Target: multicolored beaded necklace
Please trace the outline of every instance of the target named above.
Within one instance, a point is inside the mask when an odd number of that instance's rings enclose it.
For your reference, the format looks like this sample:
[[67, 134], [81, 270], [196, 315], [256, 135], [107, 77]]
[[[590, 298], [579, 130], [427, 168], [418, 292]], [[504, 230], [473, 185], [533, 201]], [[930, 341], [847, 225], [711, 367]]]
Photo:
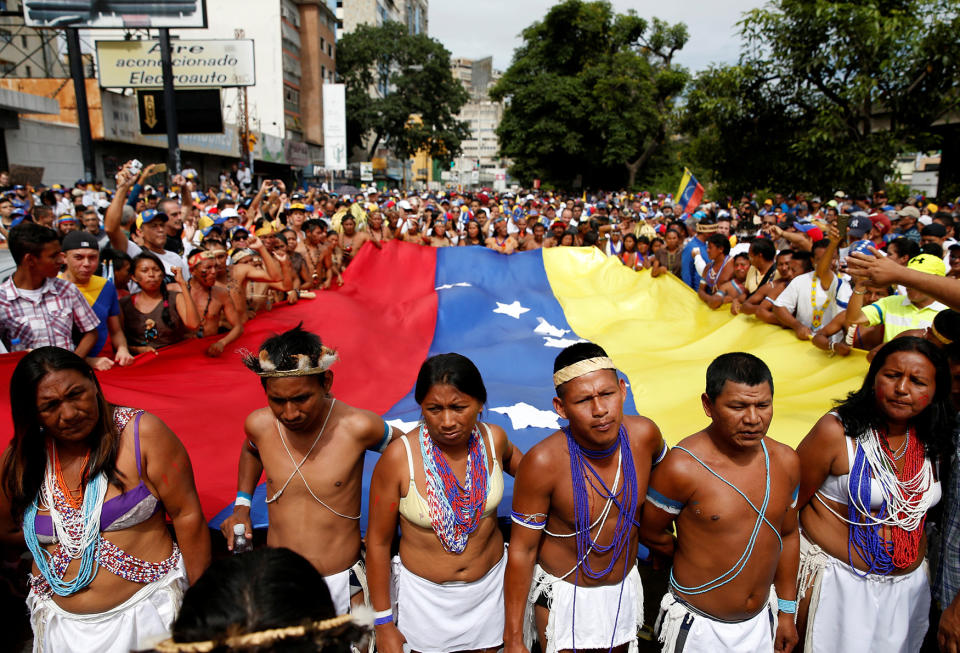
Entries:
[[468, 451], [465, 480], [463, 484], [458, 481], [442, 451], [436, 446], [422, 423], [419, 433], [421, 455], [423, 460], [427, 489], [427, 500], [432, 525], [444, 549], [452, 553], [461, 553], [465, 550], [469, 535], [478, 527], [486, 503], [487, 493], [487, 456], [478, 427], [473, 428], [467, 443]]

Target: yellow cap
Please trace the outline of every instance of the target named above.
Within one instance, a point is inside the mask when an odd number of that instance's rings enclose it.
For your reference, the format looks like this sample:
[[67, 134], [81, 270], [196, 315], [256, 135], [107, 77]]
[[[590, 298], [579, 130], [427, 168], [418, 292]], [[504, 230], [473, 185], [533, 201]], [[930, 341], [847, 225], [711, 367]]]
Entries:
[[931, 274], [938, 276], [945, 276], [946, 270], [945, 264], [941, 258], [928, 254], [921, 254], [909, 260], [907, 267], [909, 269], [919, 271], [924, 273]]
[[276, 233], [276, 229], [274, 228], [273, 224], [269, 222], [265, 222], [262, 227], [261, 227], [255, 231], [255, 236], [260, 237], [271, 235]]
[[929, 203], [926, 207], [931, 214], [932, 214], [936, 213], [939, 209], [937, 205], [933, 203]]
[[198, 220], [197, 228], [201, 231], [206, 228], [211, 226], [215, 223], [213, 219], [203, 214]]

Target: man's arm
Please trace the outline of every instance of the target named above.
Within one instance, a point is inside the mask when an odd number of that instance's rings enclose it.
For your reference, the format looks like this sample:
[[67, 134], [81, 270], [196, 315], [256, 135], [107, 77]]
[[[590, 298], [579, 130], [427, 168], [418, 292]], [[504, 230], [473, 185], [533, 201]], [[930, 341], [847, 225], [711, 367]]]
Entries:
[[856, 252], [847, 257], [848, 273], [853, 276], [869, 278], [871, 285], [886, 286], [900, 284], [924, 293], [945, 304], [955, 310], [960, 310], [960, 282], [956, 279], [934, 275], [910, 269], [900, 265], [871, 246], [872, 256]]
[[243, 332], [243, 323], [229, 294], [226, 290], [218, 287], [213, 287], [210, 292], [217, 292], [217, 299], [221, 302], [223, 313], [231, 327], [230, 331], [220, 339], [211, 344], [206, 353], [211, 356], [215, 357], [220, 355], [228, 344], [236, 340]]
[[[366, 567], [371, 607], [379, 613], [391, 610], [390, 573], [391, 545], [396, 534], [402, 482], [398, 470], [406, 470], [406, 458], [402, 442], [394, 442], [381, 456], [374, 469], [370, 484], [368, 528], [366, 534]], [[375, 626], [378, 650], [384, 653], [401, 653], [405, 639], [394, 622], [390, 621]]]
[[[238, 496], [252, 497], [258, 482], [264, 470], [259, 453], [251, 433], [256, 428], [257, 412], [247, 417], [244, 428], [245, 436], [242, 443], [238, 467], [238, 473], [237, 492]], [[245, 531], [247, 539], [253, 539], [252, 524], [250, 517], [250, 506], [235, 504], [233, 512], [228, 518], [221, 523], [220, 529], [226, 539], [228, 550], [233, 550], [233, 526], [239, 522], [245, 525]]]
[[537, 552], [549, 512], [555, 472], [552, 462], [543, 450], [543, 445], [539, 445], [521, 459], [515, 478], [512, 508], [528, 526], [513, 522], [504, 582], [505, 629], [504, 634], [504, 653], [527, 652], [523, 639], [523, 623], [534, 566], [537, 561]]
[[798, 339], [803, 340], [809, 340], [812, 336], [812, 330], [803, 324], [786, 308], [780, 305], [775, 304], [773, 308], [773, 314], [782, 325], [793, 330]]
[[[795, 601], [797, 596], [797, 579], [799, 567], [799, 535], [797, 501], [800, 479], [799, 460], [795, 452], [783, 447], [788, 459], [787, 468], [790, 486], [796, 488], [793, 492], [794, 501], [784, 518], [780, 531], [782, 543], [782, 548], [774, 578], [774, 584], [778, 598], [787, 601]], [[793, 613], [780, 610], [778, 614], [778, 622], [774, 641], [776, 653], [789, 653], [799, 640]]]
[[121, 221], [126, 195], [134, 180], [133, 176], [125, 165], [116, 177], [117, 189], [110, 204], [107, 209], [104, 216], [104, 230], [110, 241], [111, 246], [118, 251], [126, 254], [128, 239], [122, 228]]
[[676, 546], [676, 539], [672, 532], [672, 524], [688, 501], [693, 491], [685, 466], [692, 461], [682, 459], [680, 454], [671, 449], [659, 464], [653, 467], [648, 485], [647, 495], [642, 505], [639, 533], [641, 541], [660, 559], [669, 559], [673, 557]]

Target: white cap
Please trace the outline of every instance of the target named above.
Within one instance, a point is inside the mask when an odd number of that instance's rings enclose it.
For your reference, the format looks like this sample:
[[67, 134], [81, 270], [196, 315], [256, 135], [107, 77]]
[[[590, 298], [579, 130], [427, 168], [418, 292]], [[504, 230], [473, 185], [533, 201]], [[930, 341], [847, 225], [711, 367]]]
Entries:
[[412, 210], [412, 206], [408, 200], [404, 199], [398, 202], [398, 207], [404, 210], [408, 211]]
[[919, 223], [925, 226], [932, 224], [933, 220], [931, 216], [927, 215], [923, 215], [918, 218]]
[[234, 208], [230, 207], [226, 207], [220, 212], [219, 217], [224, 218], [240, 218], [238, 211]]
[[245, 535], [245, 525], [242, 523], [236, 523], [233, 528], [234, 535]]

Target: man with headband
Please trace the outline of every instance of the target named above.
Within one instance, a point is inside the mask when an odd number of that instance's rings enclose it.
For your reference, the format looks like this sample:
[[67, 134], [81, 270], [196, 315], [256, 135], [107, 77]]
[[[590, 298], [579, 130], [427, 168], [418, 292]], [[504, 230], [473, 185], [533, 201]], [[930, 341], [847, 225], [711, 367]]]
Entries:
[[[681, 254], [681, 272], [682, 280], [694, 290], [699, 288], [701, 277], [700, 271], [704, 268], [708, 259], [707, 248], [707, 241], [712, 234], [716, 233], [717, 225], [707, 218], [703, 218], [696, 225], [696, 234], [684, 247]], [[698, 252], [701, 264], [697, 267]]]
[[364, 593], [354, 601], [367, 600], [365, 573], [361, 553], [360, 515], [364, 456], [367, 450], [382, 451], [393, 437], [401, 434], [372, 412], [355, 408], [336, 400], [330, 392], [333, 381], [331, 366], [338, 358], [334, 351], [322, 345], [319, 337], [298, 327], [266, 339], [258, 353], [245, 356], [244, 365], [259, 376], [267, 397], [268, 407], [257, 409], [247, 417], [239, 462], [238, 491], [233, 514], [220, 526], [232, 550], [234, 524], [244, 524], [248, 538], [253, 536], [250, 514], [251, 498], [261, 474], [265, 472], [269, 525], [267, 545], [288, 548], [307, 558], [324, 577], [339, 615], [349, 611], [352, 597]]
[[228, 344], [236, 340], [243, 332], [243, 322], [226, 289], [217, 285], [218, 256], [225, 256], [226, 252], [221, 249], [209, 249], [205, 250], [193, 250], [187, 258], [192, 278], [188, 281], [188, 287], [195, 305], [200, 315], [200, 325], [194, 334], [198, 339], [217, 334], [222, 320], [230, 325], [230, 330], [220, 338], [211, 343], [206, 352], [207, 356], [216, 357], [220, 355]]
[[[713, 653], [719, 651], [742, 653], [789, 651], [799, 641], [795, 624], [799, 546], [797, 502], [800, 479], [799, 459], [794, 450], [765, 436], [772, 417], [773, 381], [766, 363], [749, 353], [730, 353], [719, 356], [708, 367], [702, 405], [711, 425], [675, 445], [651, 475], [642, 514], [641, 537], [655, 554], [673, 558], [668, 594], [663, 597], [656, 627], [664, 653]], [[675, 522], [676, 538], [670, 532]]]
[[504, 585], [505, 611], [504, 651], [529, 651], [537, 638], [546, 653], [571, 649], [637, 650], [637, 630], [643, 623], [643, 593], [636, 565], [638, 534], [635, 520], [644, 497], [651, 468], [666, 454], [666, 446], [657, 426], [647, 418], [622, 415], [627, 388], [604, 350], [593, 343], [577, 343], [561, 351], [554, 363], [555, 411], [570, 423], [534, 446], [524, 457], [515, 476], [511, 539]]

